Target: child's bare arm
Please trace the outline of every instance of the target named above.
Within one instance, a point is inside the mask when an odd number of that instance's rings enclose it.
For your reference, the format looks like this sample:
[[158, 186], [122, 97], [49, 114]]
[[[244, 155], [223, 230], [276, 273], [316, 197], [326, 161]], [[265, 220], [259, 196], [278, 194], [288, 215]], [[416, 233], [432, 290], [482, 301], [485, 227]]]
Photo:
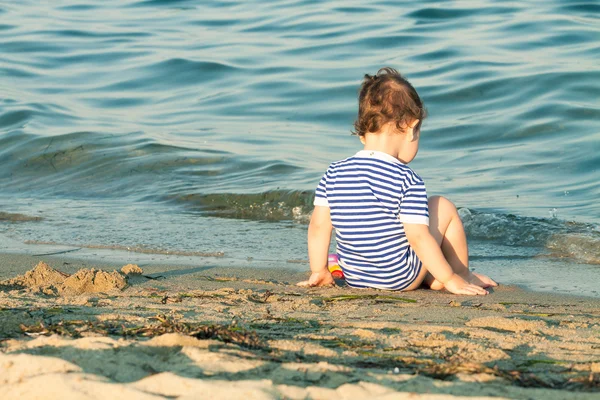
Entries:
[[311, 219], [308, 231], [308, 247], [310, 266], [311, 272], [321, 272], [328, 269], [328, 254], [331, 238], [332, 226], [329, 207], [319, 206], [315, 206]]
[[434, 277], [437, 281], [442, 282], [447, 290], [455, 294], [474, 295], [486, 295], [487, 291], [478, 286], [471, 284], [465, 280], [459, 275], [454, 273], [450, 265], [445, 258], [440, 247], [435, 239], [431, 234], [428, 225], [404, 223], [404, 227], [407, 238], [410, 244], [423, 264]]
[[304, 286], [319, 286], [330, 285], [335, 282], [328, 269], [328, 253], [331, 239], [332, 225], [330, 215], [329, 207], [319, 206], [315, 206], [311, 219], [308, 231], [308, 248], [310, 267], [312, 274], [308, 281], [301, 282], [297, 285]]

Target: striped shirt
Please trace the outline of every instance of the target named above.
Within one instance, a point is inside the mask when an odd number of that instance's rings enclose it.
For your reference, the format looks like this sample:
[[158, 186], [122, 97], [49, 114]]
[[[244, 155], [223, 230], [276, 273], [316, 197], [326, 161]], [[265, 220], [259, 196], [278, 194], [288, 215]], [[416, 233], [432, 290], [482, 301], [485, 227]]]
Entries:
[[340, 265], [349, 286], [361, 288], [368, 287], [395, 290], [403, 290], [412, 283], [420, 271], [421, 263], [407, 241], [403, 223], [429, 225], [428, 204], [426, 190], [423, 180], [410, 168], [392, 156], [378, 151], [362, 150], [353, 156], [331, 164], [319, 183], [315, 195], [314, 205], [329, 207], [332, 224], [336, 231], [337, 251]]

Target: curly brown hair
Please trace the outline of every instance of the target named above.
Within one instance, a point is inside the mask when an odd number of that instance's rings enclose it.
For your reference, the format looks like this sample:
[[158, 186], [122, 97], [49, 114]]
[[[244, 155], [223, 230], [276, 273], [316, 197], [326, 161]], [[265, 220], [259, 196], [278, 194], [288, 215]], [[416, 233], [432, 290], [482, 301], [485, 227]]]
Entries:
[[396, 70], [392, 68], [386, 67], [380, 69], [375, 76], [366, 74], [359, 93], [359, 104], [358, 117], [354, 124], [354, 135], [363, 136], [369, 132], [373, 133], [378, 132], [386, 123], [395, 122], [396, 129], [403, 132], [409, 124], [416, 119], [420, 120], [414, 128], [417, 133], [420, 128], [421, 124], [426, 115], [426, 111], [418, 94], [412, 85]]

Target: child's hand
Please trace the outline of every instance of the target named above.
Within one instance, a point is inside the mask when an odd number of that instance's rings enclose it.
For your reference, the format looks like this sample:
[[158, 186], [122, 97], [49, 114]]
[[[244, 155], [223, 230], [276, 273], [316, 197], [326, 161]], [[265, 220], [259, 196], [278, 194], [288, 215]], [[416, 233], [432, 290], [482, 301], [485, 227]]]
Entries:
[[310, 277], [307, 281], [298, 282], [297, 286], [307, 287], [330, 286], [336, 285], [335, 284], [334, 280], [329, 270], [325, 270], [321, 272], [313, 272]]
[[489, 293], [486, 290], [476, 285], [470, 283], [457, 274], [454, 274], [450, 280], [444, 285], [447, 290], [454, 294], [465, 295], [485, 295]]

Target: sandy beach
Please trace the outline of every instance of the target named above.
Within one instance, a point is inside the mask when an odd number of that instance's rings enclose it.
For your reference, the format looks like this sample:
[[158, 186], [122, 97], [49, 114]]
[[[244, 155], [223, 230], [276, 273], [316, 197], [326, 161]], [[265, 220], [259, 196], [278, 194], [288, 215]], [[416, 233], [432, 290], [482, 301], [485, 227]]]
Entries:
[[501, 286], [485, 297], [469, 297], [425, 290], [401, 293], [346, 288], [303, 289], [294, 284], [307, 276], [284, 268], [277, 270], [210, 265], [197, 267], [166, 265], [128, 266], [123, 274], [120, 265], [54, 256], [39, 257], [7, 254], [0, 255], [0, 387], [3, 399], [246, 399], [382, 399], [507, 398], [596, 399], [600, 390], [600, 299], [527, 292], [514, 286]]

